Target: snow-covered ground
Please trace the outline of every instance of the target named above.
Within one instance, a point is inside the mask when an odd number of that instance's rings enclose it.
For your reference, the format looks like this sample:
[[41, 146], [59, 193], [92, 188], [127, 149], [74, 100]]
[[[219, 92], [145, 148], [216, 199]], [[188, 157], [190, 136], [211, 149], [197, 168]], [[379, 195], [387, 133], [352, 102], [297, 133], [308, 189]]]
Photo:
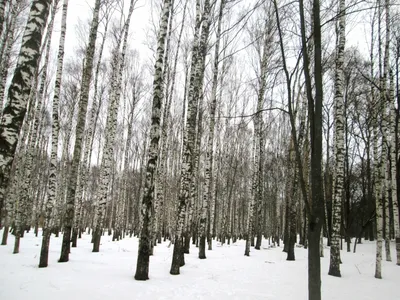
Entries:
[[[269, 299], [280, 300], [307, 299], [307, 251], [301, 248], [296, 248], [296, 261], [286, 261], [286, 254], [282, 252], [282, 248], [267, 248], [267, 241], [263, 241], [263, 250], [251, 250], [250, 257], [244, 257], [244, 242], [240, 241], [232, 245], [224, 245], [214, 242], [212, 251], [207, 251], [207, 259], [201, 260], [197, 259], [198, 249], [192, 245], [191, 253], [185, 256], [186, 264], [181, 270], [181, 275], [173, 276], [169, 274], [172, 252], [168, 242], [158, 245], [150, 261], [150, 280], [143, 282], [135, 281], [133, 277], [136, 266], [138, 239], [128, 238], [113, 243], [110, 236], [103, 236], [99, 254], [91, 252], [90, 236], [86, 234], [78, 242], [78, 248], [73, 248], [68, 263], [57, 263], [62, 238], [52, 237], [48, 268], [38, 269], [41, 237], [35, 238], [32, 232], [21, 239], [20, 254], [12, 254], [14, 238], [11, 234], [7, 246], [0, 246], [0, 300], [60, 300], [141, 299], [145, 300], [158, 299], [241, 299]], [[400, 267], [393, 262], [383, 261], [383, 280], [374, 279], [375, 257], [375, 243], [365, 242], [357, 247], [357, 254], [342, 252], [342, 278], [336, 278], [327, 275], [329, 264], [329, 249], [325, 249], [325, 258], [322, 258], [322, 299], [327, 300], [378, 300], [382, 297], [386, 300], [400, 300], [398, 289], [400, 282]], [[395, 258], [395, 250], [392, 244], [392, 257]]]

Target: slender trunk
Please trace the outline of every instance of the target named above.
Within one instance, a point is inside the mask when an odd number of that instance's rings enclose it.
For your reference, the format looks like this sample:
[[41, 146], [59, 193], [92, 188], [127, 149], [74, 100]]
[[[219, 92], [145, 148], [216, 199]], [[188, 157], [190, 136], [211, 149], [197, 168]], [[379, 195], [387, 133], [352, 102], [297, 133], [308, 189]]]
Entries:
[[5, 8], [7, 0], [1, 0], [0, 3], [0, 38], [3, 32], [4, 25], [5, 19], [4, 17], [5, 13]]
[[[16, 14], [18, 10], [17, 8], [13, 8], [11, 12], [10, 22], [9, 22], [7, 30], [4, 34], [5, 36], [3, 41], [0, 41], [2, 49], [2, 52], [0, 56], [2, 63], [0, 67], [0, 109], [2, 112], [6, 102], [5, 93], [6, 85], [11, 65], [11, 52], [13, 47], [15, 43], [16, 33], [15, 31], [16, 27]], [[1, 38], [1, 33], [0, 36]]]
[[294, 157], [294, 148], [293, 137], [290, 143], [288, 164], [289, 164], [288, 172], [290, 172], [287, 177], [288, 183], [288, 189], [286, 195], [288, 199], [287, 203], [288, 207], [287, 212], [288, 215], [287, 220], [289, 224], [287, 227], [288, 231], [288, 238], [287, 245], [288, 243], [287, 252], [287, 260], [291, 261], [295, 261], [295, 244], [297, 235], [296, 228], [296, 210], [297, 192], [298, 172], [298, 168], [296, 168]]
[[345, 38], [345, 23], [346, 19], [345, 12], [345, 0], [340, 0], [339, 5], [339, 22], [337, 32], [337, 50], [336, 57], [335, 80], [335, 119], [335, 154], [334, 185], [334, 190], [332, 210], [332, 232], [330, 254], [330, 265], [328, 274], [337, 277], [341, 277], [340, 266], [340, 247], [339, 249], [340, 234], [342, 198], [343, 192], [344, 168], [344, 109], [343, 82], [344, 78], [343, 69], [344, 58]]
[[[382, 15], [381, 0], [378, 0], [378, 46], [379, 74], [379, 95], [375, 100], [374, 123], [374, 157], [375, 167], [374, 171], [375, 183], [376, 219], [377, 227], [376, 231], [377, 235], [376, 252], [375, 278], [382, 279], [382, 255], [383, 233], [384, 192], [383, 188], [384, 178], [384, 166], [383, 159], [385, 151], [384, 148], [383, 140], [385, 132], [379, 141], [380, 134], [379, 133], [379, 119], [382, 113], [384, 114], [382, 102], [384, 102], [386, 89], [385, 88], [386, 84], [382, 72], [382, 52], [381, 47], [382, 43], [381, 38], [381, 19]], [[381, 146], [381, 153], [379, 153], [379, 146]]]
[[216, 114], [217, 98], [218, 74], [219, 58], [219, 53], [221, 34], [222, 20], [225, 2], [225, 0], [221, 0], [218, 18], [218, 24], [216, 36], [216, 40], [214, 56], [213, 73], [211, 96], [210, 114], [209, 133], [207, 145], [204, 187], [205, 191], [203, 197], [208, 199], [204, 199], [203, 201], [207, 201], [210, 203], [209, 208], [209, 223], [207, 235], [209, 243], [208, 244], [208, 250], [212, 250], [212, 219], [214, 203], [212, 178], [213, 174], [214, 148], [215, 117]]
[[[192, 50], [192, 56], [189, 87], [187, 104], [186, 125], [183, 134], [183, 144], [181, 172], [178, 201], [178, 208], [176, 220], [176, 230], [174, 240], [174, 247], [170, 273], [172, 275], [176, 275], [180, 274], [180, 267], [184, 259], [182, 239], [186, 212], [188, 201], [191, 200], [191, 184], [194, 172], [194, 156], [196, 123], [197, 113], [197, 99], [195, 98], [196, 90], [200, 89], [198, 79], [200, 70], [198, 70], [199, 61], [199, 34], [201, 21], [200, 12], [200, 1], [196, 0], [196, 22]], [[206, 0], [208, 4], [208, 6], [210, 1]], [[204, 229], [205, 227], [205, 219], [204, 221]]]
[[394, 229], [394, 233], [396, 246], [396, 251], [397, 257], [396, 264], [400, 266], [400, 235], [399, 214], [398, 197], [397, 193], [396, 172], [396, 138], [395, 121], [396, 109], [394, 105], [395, 97], [394, 81], [393, 74], [391, 74], [390, 79], [390, 91], [388, 99], [389, 113], [390, 142], [390, 184], [391, 194], [393, 206]]
[[81, 157], [83, 135], [84, 131], [89, 94], [90, 84], [92, 76], [93, 63], [97, 34], [97, 30], [99, 23], [99, 15], [101, 0], [96, 0], [93, 15], [89, 36], [89, 42], [86, 50], [85, 63], [83, 73], [80, 97], [77, 122], [75, 136], [75, 144], [74, 148], [71, 168], [68, 179], [66, 203], [66, 209], [64, 219], [64, 231], [60, 258], [58, 262], [67, 262], [69, 259], [71, 236], [75, 207], [75, 200], [77, 184], [78, 170]]
[[[43, 33], [49, 11], [51, 0], [34, 0], [31, 7], [27, 23], [22, 40], [21, 48], [16, 68], [11, 83], [8, 94], [8, 101], [3, 113], [0, 126], [0, 211], [3, 206], [5, 193], [9, 184], [11, 167], [14, 160], [15, 153], [26, 111], [27, 101], [32, 91], [33, 77], [37, 69], [40, 56], [40, 47]], [[16, 239], [18, 239], [20, 233], [16, 231]]]
[[[165, 97], [165, 104], [163, 109], [160, 142], [160, 162], [157, 169], [156, 188], [156, 194], [155, 205], [157, 209], [155, 212], [155, 217], [153, 225], [153, 237], [154, 245], [156, 245], [156, 239], [160, 244], [162, 233], [162, 226], [165, 213], [163, 212], [164, 204], [165, 185], [167, 170], [167, 165], [168, 159], [167, 155], [169, 147], [168, 141], [168, 137], [170, 118], [170, 113], [176, 73], [176, 67], [179, 54], [182, 33], [184, 21], [182, 21], [181, 29], [179, 34], [177, 47], [173, 70], [171, 89], [169, 91], [170, 75], [168, 64], [168, 60], [170, 49], [170, 37], [172, 30], [174, 13], [174, 0], [172, 0], [171, 7], [171, 15], [168, 28], [167, 37], [165, 59], [165, 66], [163, 72], [163, 77], [167, 79]], [[183, 19], [185, 18], [186, 14], [187, 1], [186, 0], [183, 11]]]
[[311, 186], [311, 204], [309, 208], [309, 230], [308, 235], [309, 239], [308, 258], [308, 282], [309, 300], [321, 300], [321, 278], [320, 247], [320, 231], [322, 227], [323, 215], [323, 189], [322, 166], [322, 105], [323, 101], [322, 64], [322, 58], [320, 12], [320, 0], [313, 0], [312, 7], [313, 20], [312, 21], [314, 32], [313, 36], [314, 50], [314, 71], [315, 97], [313, 97], [310, 70], [310, 62], [307, 50], [307, 44], [305, 27], [304, 8], [304, 0], [299, 0], [300, 9], [301, 37], [302, 41], [303, 57], [303, 68], [306, 84], [306, 90], [308, 102], [310, 121], [311, 169], [311, 176], [310, 180]]
[[[110, 181], [111, 171], [113, 163], [115, 135], [116, 135], [118, 110], [121, 92], [122, 74], [124, 68], [125, 62], [124, 62], [130, 22], [135, 3], [135, 1], [131, 0], [128, 15], [122, 31], [121, 36], [114, 51], [112, 67], [113, 71], [111, 93], [107, 119], [106, 120], [106, 128], [105, 141], [100, 172], [98, 195], [99, 203], [97, 207], [97, 219], [94, 232], [93, 252], [99, 252], [101, 233], [103, 225], [107, 201], [109, 181]], [[121, 55], [120, 53], [120, 46], [123, 38], [123, 47]]]
[[164, 0], [158, 37], [157, 46], [156, 60], [154, 68], [155, 72], [153, 84], [153, 94], [152, 113], [150, 135], [150, 142], [148, 158], [146, 169], [146, 177], [142, 202], [142, 208], [141, 212], [143, 221], [140, 236], [137, 263], [136, 272], [134, 276], [136, 280], [147, 280], [149, 272], [149, 260], [151, 244], [152, 207], [154, 199], [154, 180], [159, 152], [158, 151], [160, 135], [160, 125], [162, 101], [164, 92], [163, 87], [163, 71], [164, 63], [165, 41], [168, 25], [169, 14], [170, 12], [171, 0]]
[[[206, 0], [204, 4], [203, 21], [202, 29], [199, 44], [199, 51], [198, 64], [196, 67], [198, 73], [196, 75], [197, 80], [195, 81], [193, 89], [194, 89], [194, 101], [199, 103], [200, 97], [203, 98], [203, 83], [204, 79], [205, 59], [207, 53], [208, 43], [209, 29], [210, 31], [211, 16], [210, 12], [211, 10], [210, 1]], [[207, 217], [208, 211], [209, 199], [203, 197], [201, 208], [201, 213], [199, 223], [200, 242], [199, 247], [199, 259], [206, 259], [205, 249], [207, 232]], [[195, 169], [192, 173], [192, 178], [194, 178], [193, 174], [194, 174]], [[198, 140], [202, 137], [199, 135]], [[194, 196], [192, 191], [192, 195], [190, 197]], [[193, 41], [196, 43], [197, 41]]]
[[51, 230], [50, 223], [57, 191], [57, 184], [58, 162], [57, 158], [58, 148], [59, 121], [58, 114], [59, 102], [61, 91], [61, 84], [64, 55], [64, 50], [66, 31], [66, 25], [68, 6], [68, 0], [64, 0], [62, 9], [61, 32], [59, 44], [57, 65], [57, 69], [54, 92], [52, 108], [52, 115], [53, 119], [52, 130], [52, 140], [51, 155], [48, 186], [47, 193], [47, 199], [45, 213], [45, 218], [43, 228], [43, 233], [41, 250], [40, 255], [39, 268], [47, 267], [48, 263], [48, 258]]

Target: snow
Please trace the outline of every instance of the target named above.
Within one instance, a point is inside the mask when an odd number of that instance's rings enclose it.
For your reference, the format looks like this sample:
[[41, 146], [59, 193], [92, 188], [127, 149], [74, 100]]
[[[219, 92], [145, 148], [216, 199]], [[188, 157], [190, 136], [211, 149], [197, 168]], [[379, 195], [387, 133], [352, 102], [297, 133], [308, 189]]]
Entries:
[[[173, 276], [169, 274], [173, 248], [168, 241], [157, 246], [150, 260], [150, 281], [136, 281], [133, 277], [135, 272], [138, 242], [137, 238], [127, 238], [112, 243], [111, 236], [103, 236], [99, 253], [92, 253], [91, 236], [86, 234], [78, 242], [78, 248], [72, 248], [69, 263], [57, 263], [61, 247], [62, 235], [58, 238], [52, 236], [50, 244], [49, 268], [38, 269], [41, 240], [41, 234], [36, 238], [32, 231], [21, 238], [20, 254], [12, 254], [14, 238], [10, 233], [7, 246], [0, 246], [0, 300], [46, 300], [55, 299], [59, 300], [146, 299], [271, 299], [278, 300], [307, 299], [307, 249], [295, 247], [296, 261], [286, 261], [286, 254], [282, 252], [282, 248], [268, 248], [268, 242], [264, 239], [262, 250], [251, 249], [250, 257], [244, 257], [244, 241], [229, 245], [214, 242], [212, 251], [207, 251], [207, 260], [197, 259], [198, 249], [192, 244], [190, 254], [185, 255], [186, 265], [181, 268], [181, 275]], [[400, 281], [400, 267], [393, 262], [382, 261], [383, 279], [374, 279], [375, 259], [375, 243], [366, 241], [357, 246], [357, 254], [341, 251], [343, 264], [341, 266], [342, 278], [336, 278], [327, 275], [329, 264], [329, 249], [325, 249], [325, 257], [321, 259], [322, 269], [322, 299], [327, 300], [376, 300], [383, 296], [387, 300], [395, 300], [400, 299], [397, 288]], [[392, 258], [395, 259], [395, 249], [392, 242]]]

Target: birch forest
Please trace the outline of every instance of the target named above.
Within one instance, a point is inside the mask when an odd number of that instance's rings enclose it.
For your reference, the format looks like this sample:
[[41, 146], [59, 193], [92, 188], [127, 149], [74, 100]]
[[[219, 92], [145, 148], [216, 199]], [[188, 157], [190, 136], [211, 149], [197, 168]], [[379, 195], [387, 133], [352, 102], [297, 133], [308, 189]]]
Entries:
[[[376, 242], [375, 278], [385, 278], [384, 260], [400, 266], [400, 234], [398, 190], [400, 186], [399, 124], [400, 6], [396, 0], [191, 0], [0, 0], [0, 226], [3, 230], [1, 245], [13, 244], [13, 254], [24, 253], [24, 236], [29, 230], [42, 239], [36, 261], [40, 269], [49, 266], [49, 246], [55, 237], [62, 239], [58, 262], [68, 263], [83, 235], [91, 235], [92, 252], [102, 252], [102, 239], [109, 235], [115, 241], [134, 236], [139, 240], [138, 252], [132, 254], [132, 261], [136, 261], [135, 280], [151, 280], [151, 257], [156, 256], [158, 244], [167, 241], [172, 249], [170, 275], [182, 274], [186, 253], [198, 251], [198, 259], [205, 260], [213, 249], [213, 240], [227, 246], [244, 239], [243, 255], [250, 257], [265, 245], [283, 248], [288, 261], [295, 261], [299, 246], [308, 250], [308, 300], [321, 300], [321, 257], [330, 256], [329, 275], [341, 278], [341, 252], [354, 252], [364, 240]], [[83, 9], [85, 16], [77, 17], [77, 8]]]

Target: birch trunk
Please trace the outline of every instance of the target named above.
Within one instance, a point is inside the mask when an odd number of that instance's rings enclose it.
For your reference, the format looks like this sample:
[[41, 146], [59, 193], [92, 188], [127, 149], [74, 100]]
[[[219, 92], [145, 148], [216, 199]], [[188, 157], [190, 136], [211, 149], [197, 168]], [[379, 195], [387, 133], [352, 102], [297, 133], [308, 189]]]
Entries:
[[396, 170], [396, 128], [395, 124], [396, 120], [395, 118], [396, 114], [396, 109], [394, 104], [395, 98], [395, 94], [394, 81], [393, 76], [390, 76], [390, 93], [388, 98], [389, 116], [390, 140], [390, 176], [391, 180], [390, 185], [392, 196], [393, 209], [394, 227], [394, 231], [396, 247], [396, 253], [397, 257], [396, 264], [400, 266], [400, 233], [399, 216], [398, 197], [397, 193]]
[[48, 261], [49, 246], [51, 233], [51, 228], [50, 226], [54, 203], [56, 201], [57, 187], [58, 161], [57, 157], [58, 151], [59, 120], [59, 102], [61, 91], [61, 84], [63, 67], [64, 53], [65, 40], [67, 24], [66, 25], [68, 6], [68, 0], [64, 0], [62, 10], [61, 30], [58, 53], [57, 64], [57, 69], [54, 92], [52, 108], [52, 116], [53, 120], [52, 127], [52, 139], [51, 154], [49, 176], [47, 195], [47, 201], [45, 207], [45, 218], [43, 228], [43, 233], [39, 264], [39, 268], [47, 267]]
[[146, 169], [145, 184], [142, 199], [141, 218], [142, 216], [142, 225], [140, 237], [136, 270], [135, 277], [136, 280], [147, 280], [149, 272], [149, 260], [151, 244], [151, 238], [152, 213], [152, 207], [155, 196], [154, 192], [155, 188], [154, 184], [155, 174], [157, 165], [160, 135], [161, 130], [160, 125], [162, 102], [164, 92], [163, 83], [164, 81], [163, 74], [165, 46], [165, 42], [168, 26], [168, 21], [170, 12], [171, 0], [164, 0], [159, 31], [158, 36], [156, 58], [154, 69], [155, 72], [153, 84], [153, 90], [152, 113], [150, 135], [150, 144]]
[[[375, 274], [375, 278], [382, 279], [381, 271], [382, 251], [383, 227], [383, 200], [381, 197], [381, 164], [381, 160], [379, 154], [378, 146], [379, 142], [379, 131], [378, 124], [379, 112], [381, 107], [379, 104], [379, 98], [381, 98], [383, 94], [381, 89], [379, 97], [375, 98], [374, 124], [373, 133], [374, 139], [373, 144], [374, 166], [375, 194], [376, 222], [377, 229], [376, 230], [377, 239], [376, 244], [376, 251]], [[381, 13], [380, 0], [378, 5], [379, 11], [378, 34], [379, 44], [379, 61], [380, 89], [384, 88], [383, 87], [381, 69], [381, 33], [380, 35], [381, 28], [381, 24], [380, 19]]]
[[335, 165], [333, 182], [334, 180], [334, 189], [332, 213], [332, 232], [330, 254], [330, 265], [328, 274], [337, 277], [341, 277], [340, 266], [340, 241], [341, 213], [343, 192], [344, 176], [344, 121], [344, 106], [343, 85], [344, 75], [343, 70], [345, 41], [345, 24], [346, 20], [345, 11], [345, 0], [340, 0], [339, 5], [339, 22], [337, 32], [337, 44], [335, 76], [335, 94], [334, 98], [335, 106], [335, 139]]
[[[195, 144], [195, 137], [197, 110], [197, 99], [195, 97], [196, 91], [199, 87], [198, 77], [199, 52], [199, 33], [201, 21], [200, 12], [200, 1], [196, 0], [196, 25], [194, 35], [192, 50], [192, 56], [187, 106], [186, 125], [184, 129], [183, 136], [181, 175], [180, 179], [179, 188], [178, 204], [176, 222], [176, 230], [174, 238], [174, 245], [173, 254], [170, 272], [171, 275], [176, 275], [180, 274], [180, 267], [184, 260], [182, 237], [185, 222], [185, 218], [187, 206], [190, 199], [191, 183], [194, 171], [194, 162], [193, 160]], [[205, 1], [209, 4], [208, 0]]]
[[253, 212], [254, 208], [255, 196], [257, 188], [258, 180], [256, 180], [257, 176], [258, 166], [258, 160], [256, 132], [254, 133], [253, 144], [253, 172], [251, 180], [251, 187], [250, 200], [248, 201], [247, 214], [245, 228], [245, 241], [246, 239], [245, 247], [245, 251], [244, 256], [250, 256], [250, 250], [252, 234], [253, 226]]
[[[49, 11], [51, 0], [35, 0], [32, 4], [24, 34], [16, 68], [14, 74], [8, 93], [8, 103], [4, 109], [0, 127], [0, 207], [3, 207], [4, 196], [10, 180], [10, 174], [11, 166], [14, 160], [15, 153], [19, 137], [26, 111], [27, 101], [32, 90], [33, 77], [37, 69], [40, 56], [40, 47], [43, 33]], [[16, 239], [19, 239], [20, 232], [16, 231]]]
[[50, 48], [51, 38], [53, 30], [54, 20], [56, 13], [58, 1], [55, 1], [51, 10], [51, 18], [47, 30], [46, 39], [46, 46], [44, 64], [42, 68], [42, 73], [39, 90], [37, 94], [34, 92], [30, 94], [30, 101], [32, 108], [32, 113], [34, 112], [33, 107], [34, 98], [36, 97], [36, 108], [33, 119], [34, 119], [31, 126], [31, 130], [25, 155], [24, 171], [23, 182], [19, 194], [18, 203], [15, 220], [15, 225], [16, 233], [15, 238], [14, 253], [19, 253], [19, 240], [23, 230], [21, 226], [26, 224], [26, 209], [28, 204], [33, 202], [30, 196], [30, 189], [32, 181], [31, 175], [34, 167], [33, 162], [38, 153], [39, 146], [38, 137], [40, 138], [39, 130], [41, 118], [42, 105], [45, 87], [45, 83], [47, 79], [47, 69], [50, 56]]
[[389, 57], [390, 53], [389, 49], [390, 45], [390, 23], [389, 0], [385, 0], [385, 19], [386, 33], [385, 40], [384, 59], [383, 90], [382, 107], [382, 111], [383, 115], [381, 125], [382, 123], [383, 141], [383, 147], [382, 151], [384, 151], [385, 155], [388, 159], [383, 161], [384, 166], [384, 173], [382, 177], [384, 181], [384, 189], [382, 193], [382, 196], [384, 200], [385, 218], [385, 247], [386, 261], [391, 261], [390, 244], [390, 230], [389, 201], [389, 178], [388, 174], [390, 165], [388, 163], [390, 160], [390, 148], [389, 144], [390, 138], [390, 128], [388, 128], [388, 115], [387, 110], [388, 104], [388, 100], [390, 97], [390, 89], [387, 88], [387, 85], [389, 77]]
[[204, 197], [203, 201], [210, 203], [209, 212], [208, 211], [209, 219], [209, 224], [207, 233], [208, 239], [208, 250], [212, 250], [212, 241], [213, 219], [215, 200], [213, 190], [213, 183], [212, 179], [213, 175], [214, 150], [214, 141], [215, 123], [217, 100], [218, 75], [219, 69], [219, 58], [222, 21], [225, 3], [225, 0], [221, 0], [220, 5], [218, 19], [218, 25], [216, 35], [216, 42], [214, 52], [213, 76], [212, 83], [211, 97], [210, 114], [209, 133], [207, 145], [206, 160], [205, 168], [204, 191]]
[[[161, 127], [159, 158], [159, 164], [157, 168], [155, 188], [154, 216], [153, 225], [151, 255], [153, 254], [153, 247], [156, 245], [157, 241], [161, 243], [161, 234], [162, 222], [164, 214], [163, 212], [165, 187], [164, 183], [166, 174], [166, 165], [168, 160], [167, 155], [168, 149], [169, 147], [168, 142], [169, 122], [172, 97], [174, 86], [171, 86], [171, 91], [169, 91], [170, 79], [170, 75], [171, 73], [168, 60], [169, 60], [170, 46], [174, 14], [175, 14], [174, 7], [174, 0], [171, 0], [171, 7], [170, 18], [166, 38], [166, 43], [165, 56], [164, 58], [165, 64], [162, 77], [164, 78], [165, 90], [165, 101], [163, 109]], [[175, 57], [175, 61], [173, 73], [175, 77], [176, 69], [176, 63], [178, 58], [181, 39], [181, 35], [183, 28], [183, 22], [178, 40], [177, 49], [177, 53]], [[185, 3], [183, 14], [183, 18], [185, 18], [187, 0]]]
[[4, 26], [3, 25], [5, 20], [4, 16], [5, 12], [5, 8], [7, 0], [1, 0], [0, 3], [0, 36], [2, 35]]
[[[104, 150], [101, 166], [99, 182], [99, 186], [97, 198], [99, 202], [97, 209], [97, 220], [94, 232], [93, 252], [99, 252], [101, 234], [107, 201], [108, 189], [113, 162], [115, 137], [117, 128], [117, 122], [118, 110], [121, 92], [122, 74], [125, 64], [124, 62], [131, 17], [134, 7], [135, 1], [131, 0], [128, 15], [122, 31], [122, 35], [116, 46], [112, 65], [114, 76], [112, 76], [110, 101], [110, 105], [106, 122], [106, 130]], [[121, 55], [120, 53], [120, 47], [122, 40], [123, 35], [123, 47]]]
[[384, 230], [385, 234], [384, 236], [385, 240], [385, 253], [386, 261], [392, 261], [391, 257], [390, 244], [390, 218], [389, 201], [390, 183], [389, 179], [390, 175], [390, 160], [389, 160], [383, 164], [385, 169], [384, 172], [385, 175], [384, 182], [383, 196], [385, 200], [384, 204], [385, 226]]
[[[173, 68], [172, 71], [172, 79], [171, 86], [169, 94], [166, 92], [166, 98], [167, 102], [164, 108], [163, 119], [161, 134], [162, 134], [161, 138], [162, 142], [160, 164], [158, 174], [157, 191], [157, 199], [159, 210], [162, 211], [164, 206], [165, 182], [167, 165], [168, 141], [168, 136], [170, 125], [170, 109], [173, 97], [176, 77], [176, 73], [182, 36], [185, 23], [187, 5], [189, 1], [185, 1], [182, 14], [182, 22], [178, 38]], [[162, 223], [165, 218], [165, 213], [160, 213], [158, 217], [158, 230], [158, 242], [161, 242], [161, 229]], [[173, 6], [172, 3], [172, 12], [171, 20], [169, 26], [169, 31], [171, 34], [172, 28]], [[168, 43], [167, 48], [168, 50]]]
[[98, 84], [99, 76], [102, 60], [105, 41], [107, 36], [108, 28], [110, 18], [108, 14], [105, 17], [105, 26], [102, 41], [100, 45], [94, 80], [94, 88], [90, 119], [89, 122], [85, 137], [85, 147], [83, 156], [82, 161], [79, 167], [78, 181], [76, 195], [77, 209], [74, 221], [74, 226], [72, 234], [72, 247], [77, 247], [78, 229], [81, 223], [80, 208], [81, 207], [84, 195], [85, 185], [87, 181], [87, 174], [90, 169], [90, 163], [92, 156], [92, 152], [94, 139], [94, 135], [96, 131], [97, 120], [99, 116], [102, 98], [98, 101]]
[[15, 24], [16, 26], [16, 17], [17, 13], [20, 9], [18, 3], [11, 9], [11, 15], [7, 30], [4, 34], [4, 38], [3, 41], [0, 41], [1, 44], [0, 47], [2, 47], [1, 52], [2, 52], [0, 56], [2, 63], [0, 67], [0, 106], [1, 104], [0, 110], [2, 111], [6, 101], [5, 94], [6, 85], [10, 67], [11, 67], [11, 54], [12, 48], [15, 43], [16, 39]]
[[[193, 105], [197, 105], [203, 100], [203, 87], [205, 64], [205, 60], [208, 48], [208, 41], [211, 19], [211, 14], [210, 16], [211, 8], [210, 1], [206, 0], [204, 3], [204, 9], [202, 17], [203, 25], [202, 23], [201, 35], [199, 40], [199, 44], [197, 65], [195, 66], [196, 72], [193, 82], [191, 77], [192, 99], [189, 89], [188, 110], [188, 116], [190, 119], [189, 110], [190, 102], [193, 101]], [[199, 222], [199, 232], [200, 236], [199, 245], [199, 258], [201, 259], [206, 258], [205, 252], [206, 236], [208, 205], [207, 199], [203, 199], [201, 210], [201, 214]], [[190, 159], [199, 159], [196, 156], [196, 146], [194, 142]], [[196, 115], [194, 118], [187, 122], [187, 127], [196, 126]], [[192, 162], [193, 165], [189, 180], [194, 181], [194, 172], [197, 171], [194, 167], [196, 162]], [[189, 199], [195, 197], [193, 188], [191, 188], [189, 183]], [[201, 139], [201, 130], [199, 130], [198, 139]], [[189, 137], [189, 133], [186, 129], [185, 134], [188, 134], [188, 139], [192, 139]], [[197, 113], [196, 107], [193, 111]], [[196, 38], [193, 43], [197, 43]]]
[[[254, 133], [255, 153], [253, 180], [253, 189], [252, 194], [254, 199], [252, 200], [257, 208], [257, 219], [258, 225], [253, 229], [260, 230], [262, 198], [262, 185], [260, 185], [263, 171], [262, 169], [263, 161], [263, 134], [262, 130], [263, 124], [263, 115], [262, 113], [264, 100], [264, 96], [266, 89], [266, 82], [268, 62], [271, 52], [270, 53], [271, 41], [271, 20], [266, 20], [264, 31], [264, 41], [262, 51], [262, 55], [260, 63], [260, 69], [259, 86], [256, 113], [254, 121]], [[255, 249], [260, 249], [261, 245], [261, 237], [259, 233], [257, 233], [257, 238], [258, 242]], [[249, 251], [247, 251], [248, 247], [246, 245], [245, 255], [249, 256]], [[247, 239], [249, 239], [252, 232], [247, 232]]]
[[93, 15], [89, 36], [89, 42], [86, 50], [85, 61], [83, 72], [78, 112], [78, 118], [75, 135], [75, 144], [74, 148], [71, 168], [68, 180], [66, 202], [66, 209], [64, 219], [64, 231], [61, 252], [59, 262], [67, 262], [69, 259], [71, 236], [75, 207], [75, 200], [77, 184], [78, 170], [81, 157], [83, 136], [89, 95], [90, 83], [92, 76], [93, 62], [99, 22], [99, 15], [101, 0], [96, 0]]

